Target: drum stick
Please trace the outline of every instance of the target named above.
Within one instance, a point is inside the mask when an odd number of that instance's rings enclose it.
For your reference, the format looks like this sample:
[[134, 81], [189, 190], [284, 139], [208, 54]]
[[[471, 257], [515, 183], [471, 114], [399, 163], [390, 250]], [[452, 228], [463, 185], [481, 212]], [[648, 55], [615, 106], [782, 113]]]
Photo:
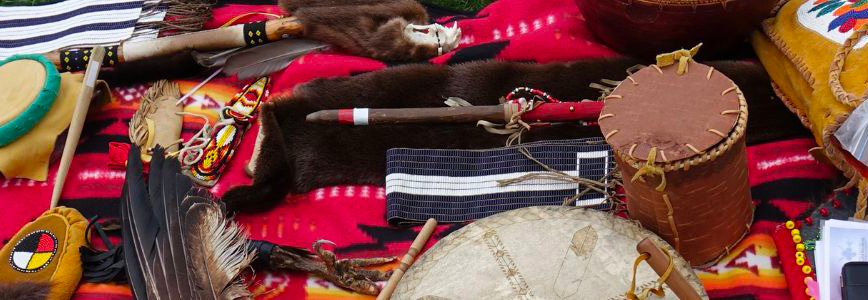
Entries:
[[401, 261], [399, 267], [395, 269], [392, 275], [383, 289], [377, 297], [377, 300], [383, 300], [390, 299], [392, 294], [406, 271], [413, 263], [419, 253], [427, 242], [437, 225], [437, 221], [433, 218], [429, 218], [424, 225], [420, 232], [412, 243], [410, 248]]
[[56, 207], [60, 198], [68, 171], [78, 143], [86, 116], [91, 102], [98, 74], [99, 74], [102, 62], [106, 52], [103, 47], [96, 47], [92, 51], [83, 81], [83, 85], [76, 101], [76, 104], [68, 131], [62, 155], [61, 161], [56, 174], [50, 208], [52, 209]]
[[[507, 122], [520, 110], [517, 103], [509, 103], [501, 105], [456, 107], [412, 108], [366, 108], [323, 110], [306, 115], [306, 122], [326, 124], [359, 125], [434, 123], [475, 123], [480, 120], [495, 122]], [[596, 101], [587, 101], [585, 102], [573, 102], [545, 103], [522, 115], [520, 119], [530, 122], [565, 122], [585, 120], [591, 120], [596, 121], [600, 116], [604, 103]]]
[[[648, 253], [650, 256], [646, 261], [658, 275], [664, 274], [670, 262], [669, 257], [655, 244], [650, 239], [646, 238], [638, 243], [637, 250], [640, 253]], [[676, 295], [679, 299], [686, 300], [702, 300], [700, 296], [690, 284], [686, 280], [678, 270], [677, 268], [674, 268], [665, 282]]]

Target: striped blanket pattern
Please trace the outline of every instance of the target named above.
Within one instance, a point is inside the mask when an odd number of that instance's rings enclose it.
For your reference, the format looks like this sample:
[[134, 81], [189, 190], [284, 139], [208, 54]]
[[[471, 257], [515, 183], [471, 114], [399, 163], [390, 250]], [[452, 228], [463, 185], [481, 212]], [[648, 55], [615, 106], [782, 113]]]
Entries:
[[[478, 150], [394, 148], [387, 151], [387, 175], [386, 179], [387, 217], [390, 223], [396, 224], [422, 222], [432, 217], [442, 223], [471, 221], [508, 210], [537, 205], [559, 205], [585, 188], [575, 183], [545, 178], [534, 178], [503, 185], [498, 181], [514, 179], [525, 175], [547, 171], [543, 167], [527, 157], [519, 151], [522, 146], [536, 159], [547, 166], [570, 175], [593, 180], [607, 180], [615, 165], [610, 146], [600, 138], [546, 141], [501, 148]], [[609, 204], [603, 194], [598, 192], [589, 192], [579, 198], [575, 205], [585, 207], [608, 208]]]
[[69, 0], [50, 4], [33, 6], [0, 6], [0, 60], [15, 54], [43, 53], [74, 46], [117, 44], [122, 41], [128, 40], [151, 39], [156, 37], [158, 33], [156, 24], [162, 21], [166, 13], [166, 8], [160, 4], [160, 0]]

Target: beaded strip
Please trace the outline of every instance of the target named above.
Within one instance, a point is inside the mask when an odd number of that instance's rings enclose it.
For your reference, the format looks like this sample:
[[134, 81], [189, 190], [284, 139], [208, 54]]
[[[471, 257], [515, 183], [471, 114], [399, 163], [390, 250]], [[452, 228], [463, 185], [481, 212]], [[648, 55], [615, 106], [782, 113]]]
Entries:
[[268, 39], [266, 33], [266, 22], [255, 22], [253, 23], [248, 23], [244, 24], [243, 29], [243, 33], [246, 45], [249, 46], [255, 46], [264, 44], [268, 42]]
[[220, 123], [225, 125], [215, 131], [202, 151], [201, 157], [196, 161], [185, 168], [184, 173], [188, 175], [199, 184], [212, 187], [217, 181], [229, 163], [244, 134], [249, 127], [251, 119], [255, 116], [261, 103], [268, 95], [269, 77], [262, 78], [244, 87], [241, 92], [231, 99], [223, 109], [221, 115], [221, 122], [215, 127], [220, 127]]
[[[71, 49], [60, 52], [60, 71], [73, 72], [82, 71], [86, 69], [92, 48], [80, 48], [78, 49]], [[119, 45], [106, 47], [106, 53], [103, 60], [103, 66], [111, 67], [120, 62], [118, 53]]]

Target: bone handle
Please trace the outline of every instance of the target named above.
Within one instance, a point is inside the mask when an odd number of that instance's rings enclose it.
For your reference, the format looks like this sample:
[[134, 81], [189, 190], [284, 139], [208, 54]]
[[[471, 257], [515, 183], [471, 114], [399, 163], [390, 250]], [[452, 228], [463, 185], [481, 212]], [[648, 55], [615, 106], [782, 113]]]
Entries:
[[[648, 263], [657, 274], [662, 276], [666, 270], [670, 262], [668, 256], [655, 244], [650, 239], [646, 238], [638, 243], [637, 250], [640, 253], [647, 253], [651, 256], [646, 260]], [[674, 267], [668, 278], [665, 282], [676, 295], [679, 299], [686, 300], [701, 300], [702, 298], [686, 280], [678, 270], [678, 269]]]
[[83, 126], [93, 95], [97, 77], [99, 73], [103, 59], [105, 55], [105, 48], [101, 47], [96, 47], [92, 51], [85, 74], [82, 88], [77, 98], [76, 105], [74, 109], [59, 167], [56, 174], [50, 208], [54, 209], [57, 205], [61, 195], [66, 177], [80, 137]]
[[412, 243], [410, 248], [401, 261], [399, 267], [395, 269], [392, 275], [383, 289], [378, 296], [376, 300], [385, 300], [390, 299], [392, 294], [406, 271], [413, 263], [415, 261], [416, 257], [426, 243], [437, 226], [437, 221], [432, 218], [427, 220], [420, 232]]

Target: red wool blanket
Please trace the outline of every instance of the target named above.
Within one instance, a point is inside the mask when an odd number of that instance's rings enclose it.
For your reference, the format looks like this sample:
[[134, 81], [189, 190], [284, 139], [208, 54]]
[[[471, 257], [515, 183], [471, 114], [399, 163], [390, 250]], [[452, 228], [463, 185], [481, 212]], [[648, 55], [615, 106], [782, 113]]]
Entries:
[[[757, 219], [750, 234], [719, 264], [698, 272], [712, 298], [751, 296], [761, 299], [787, 299], [786, 283], [777, 261], [775, 248], [769, 233], [774, 224], [802, 214], [827, 195], [830, 181], [836, 174], [832, 167], [817, 163], [807, 152], [814, 142], [804, 139], [778, 142], [749, 147], [748, 154], [752, 192], [757, 205]], [[419, 228], [392, 228], [385, 221], [385, 198], [383, 186], [337, 186], [318, 189], [308, 194], [291, 196], [280, 206], [266, 213], [238, 216], [238, 220], [255, 239], [263, 239], [280, 244], [308, 247], [317, 239], [328, 239], [337, 244], [335, 251], [340, 257], [398, 256], [406, 251]], [[458, 49], [429, 61], [436, 64], [451, 64], [487, 58], [520, 61], [549, 62], [608, 57], [616, 54], [595, 40], [584, 24], [584, 19], [572, 0], [501, 0], [480, 11], [476, 17], [440, 18], [439, 22], [457, 21], [463, 33], [462, 42]], [[87, 217], [117, 218], [124, 171], [110, 168], [109, 142], [128, 143], [127, 124], [148, 85], [113, 87], [115, 100], [90, 115], [65, 185], [61, 205], [77, 208]], [[0, 178], [0, 219], [0, 241], [4, 244], [22, 225], [36, 217], [48, 208], [56, 162], [47, 182]], [[352, 75], [386, 68], [387, 64], [374, 60], [330, 52], [306, 55], [292, 63], [286, 70], [272, 75], [274, 83], [270, 94], [289, 93], [295, 85], [317, 78]], [[276, 274], [259, 271], [253, 278], [252, 290], [260, 294], [259, 299], [313, 299], [368, 298], [339, 289], [324, 280], [304, 274]], [[187, 103], [185, 110], [208, 114], [214, 121], [219, 106], [229, 100], [244, 83], [224, 78], [208, 84]], [[245, 136], [229, 168], [212, 191], [219, 195], [233, 186], [251, 183], [242, 168], [251, 155], [258, 125], [254, 125]], [[82, 284], [74, 299], [131, 299], [129, 291], [124, 285]], [[207, 25], [216, 28], [237, 16], [248, 13], [283, 14], [276, 6], [229, 5], [215, 10], [215, 19]], [[461, 226], [439, 226], [426, 248]], [[186, 118], [184, 136], [188, 137], [202, 125], [197, 119]], [[251, 22], [268, 18], [262, 14], [250, 14], [236, 22]], [[183, 94], [198, 82], [179, 81]]]

